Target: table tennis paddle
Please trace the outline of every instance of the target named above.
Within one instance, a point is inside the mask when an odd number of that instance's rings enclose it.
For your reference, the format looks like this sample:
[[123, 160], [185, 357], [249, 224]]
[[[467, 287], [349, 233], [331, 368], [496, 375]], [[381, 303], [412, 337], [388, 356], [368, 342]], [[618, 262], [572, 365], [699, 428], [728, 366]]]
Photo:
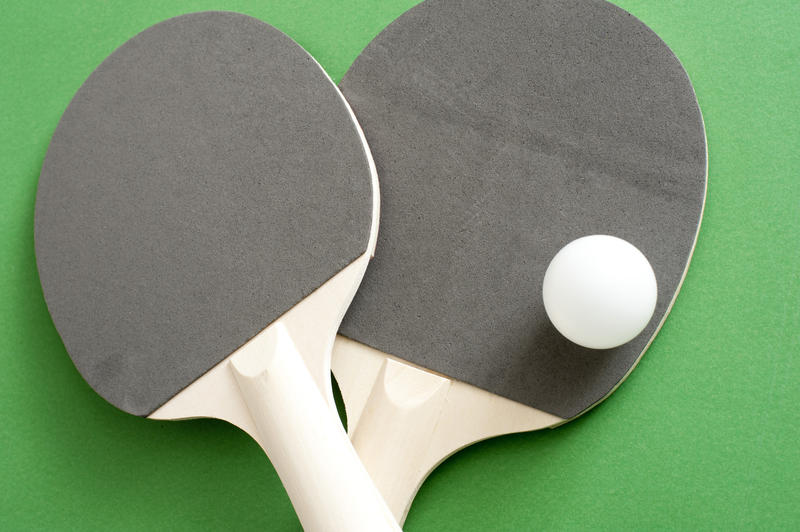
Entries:
[[[467, 0], [425, 0], [388, 26], [362, 52], [339, 84], [364, 131], [375, 159], [382, 190], [381, 228], [375, 259], [345, 317], [334, 348], [333, 369], [345, 400], [350, 434], [360, 457], [401, 523], [422, 481], [445, 457], [474, 442], [501, 434], [552, 427], [581, 415], [612, 393], [633, 369], [663, 323], [684, 278], [697, 236], [706, 192], [707, 158], [704, 125], [691, 83], [675, 55], [648, 27], [626, 12], [601, 0], [538, 0], [530, 2]], [[548, 319], [542, 301], [543, 275], [555, 253], [574, 239], [591, 234], [610, 234], [634, 244], [653, 265], [658, 287], [655, 313], [640, 334], [621, 347], [599, 350], [583, 348], [560, 335]]]
[[287, 490], [303, 526], [308, 530], [398, 530], [397, 525], [359, 460], [336, 415], [330, 388], [330, 355], [335, 333], [373, 252], [377, 232], [378, 194], [374, 165], [360, 129], [343, 97], [321, 67], [297, 44], [277, 30], [253, 18], [233, 13], [209, 12], [176, 17], [141, 32], [110, 55], [85, 82], [67, 108], [52, 138], [40, 176], [35, 211], [35, 248], [43, 292], [56, 327], [79, 372], [103, 398], [127, 413], [158, 419], [213, 417], [226, 420], [248, 432], [268, 453]]

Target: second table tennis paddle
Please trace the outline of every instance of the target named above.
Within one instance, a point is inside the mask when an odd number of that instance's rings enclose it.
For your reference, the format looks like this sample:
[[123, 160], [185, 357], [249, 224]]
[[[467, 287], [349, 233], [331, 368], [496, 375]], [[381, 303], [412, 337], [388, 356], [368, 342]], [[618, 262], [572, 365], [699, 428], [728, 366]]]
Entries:
[[[582, 414], [609, 395], [633, 369], [668, 314], [685, 275], [698, 232], [706, 191], [706, 142], [701, 114], [689, 79], [674, 54], [649, 28], [626, 12], [601, 0], [539, 0], [532, 2], [426, 0], [391, 24], [366, 47], [339, 84], [362, 126], [374, 154], [382, 189], [381, 231], [374, 262], [344, 320], [334, 350], [333, 369], [345, 400], [351, 437], [363, 461], [398, 519], [402, 521], [420, 484], [434, 467], [459, 448], [495, 435], [555, 426]], [[541, 298], [545, 270], [557, 251], [575, 238], [593, 234], [611, 234], [635, 244], [653, 264], [658, 286], [656, 312], [641, 333], [623, 346], [605, 350], [584, 349], [561, 336], [549, 321]]]
[[306, 530], [397, 530], [397, 524], [358, 459], [335, 413], [330, 388], [330, 353], [336, 330], [369, 262], [377, 235], [378, 193], [373, 161], [352, 112], [322, 68], [301, 48], [278, 30], [245, 15], [209, 12], [181, 16], [153, 26], [124, 44], [99, 66], [75, 95], [56, 129], [40, 174], [35, 213], [35, 249], [44, 295], [56, 327], [79, 372], [100, 395], [125, 412], [157, 419], [212, 417], [228, 420], [253, 436], [268, 453]]

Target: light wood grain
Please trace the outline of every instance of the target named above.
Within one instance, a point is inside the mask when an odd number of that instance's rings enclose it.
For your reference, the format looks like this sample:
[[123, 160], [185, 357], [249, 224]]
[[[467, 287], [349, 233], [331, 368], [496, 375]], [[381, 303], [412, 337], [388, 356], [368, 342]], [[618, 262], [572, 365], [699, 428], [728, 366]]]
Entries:
[[284, 484], [303, 527], [309, 531], [366, 531], [399, 530], [398, 525], [359, 459], [338, 418], [332, 398], [330, 379], [330, 355], [336, 329], [347, 306], [354, 294], [370, 258], [367, 252], [268, 327], [152, 414], [152, 419], [179, 419], [211, 417], [225, 420], [239, 427], [255, 439], [268, 455]]
[[418, 489], [433, 469], [452, 454], [473, 443], [499, 435], [551, 427], [564, 422], [561, 418], [507, 399], [470, 385], [428, 371], [339, 335], [336, 340], [333, 353], [333, 369], [345, 400], [349, 434], [364, 465], [398, 521], [402, 524]]

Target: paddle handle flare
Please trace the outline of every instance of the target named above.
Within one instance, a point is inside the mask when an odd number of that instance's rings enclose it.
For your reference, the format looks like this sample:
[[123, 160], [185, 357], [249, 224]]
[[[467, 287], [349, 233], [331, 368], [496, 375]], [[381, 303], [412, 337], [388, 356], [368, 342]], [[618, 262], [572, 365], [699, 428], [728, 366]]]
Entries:
[[[437, 437], [436, 430], [452, 381], [391, 359], [386, 359], [375, 382], [366, 405], [355, 426], [350, 427], [351, 440], [369, 473], [398, 521], [403, 524], [413, 499], [422, 483], [433, 468], [441, 457], [436, 453], [431, 455], [431, 445], [437, 446], [436, 451], [443, 452], [432, 439], [442, 441]], [[449, 449], [443, 454], [450, 455]]]
[[562, 423], [563, 419], [496, 395], [476, 387], [431, 372], [385, 354], [359, 343], [340, 336], [333, 347], [333, 367], [347, 407], [349, 432], [354, 446], [364, 465], [398, 521], [403, 524], [416, 493], [431, 471], [445, 459], [462, 448], [475, 442], [501, 434], [540, 429]]
[[305, 531], [356, 532], [400, 531], [399, 526], [362, 464], [340, 422], [324, 399], [296, 348], [285, 326], [277, 322], [271, 328], [273, 333], [265, 349], [255, 354], [251, 351], [245, 356], [231, 358], [230, 366], [257, 430], [257, 439], [270, 458], [283, 483]]

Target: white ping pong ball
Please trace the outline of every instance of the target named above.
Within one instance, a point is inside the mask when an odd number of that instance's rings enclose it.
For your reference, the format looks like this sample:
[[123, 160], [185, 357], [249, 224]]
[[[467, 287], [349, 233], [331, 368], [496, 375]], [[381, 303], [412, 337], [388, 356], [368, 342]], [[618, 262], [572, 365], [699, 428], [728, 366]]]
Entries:
[[554, 326], [563, 336], [584, 347], [596, 349], [609, 349], [626, 343], [638, 335], [649, 322], [654, 312], [657, 298], [657, 284], [653, 269], [646, 257], [633, 245], [623, 239], [606, 235], [591, 235], [574, 240], [561, 249], [552, 260], [545, 274], [543, 284], [543, 298], [545, 309]]

